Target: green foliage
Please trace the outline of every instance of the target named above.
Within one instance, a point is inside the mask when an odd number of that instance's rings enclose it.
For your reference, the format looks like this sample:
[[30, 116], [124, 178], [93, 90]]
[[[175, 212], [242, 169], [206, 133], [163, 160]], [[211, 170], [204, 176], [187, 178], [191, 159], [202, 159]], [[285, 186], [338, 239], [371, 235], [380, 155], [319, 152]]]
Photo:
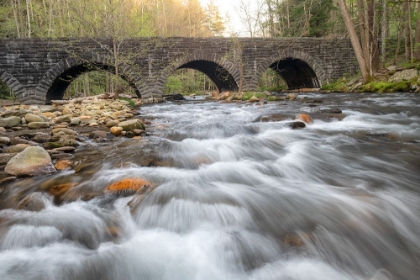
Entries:
[[273, 96], [268, 96], [267, 99], [269, 101], [276, 101], [277, 99], [277, 97]]
[[4, 83], [0, 80], [0, 99], [8, 99], [12, 100], [14, 99], [14, 95], [11, 89]]
[[167, 94], [177, 92], [181, 92], [183, 87], [182, 83], [179, 77], [173, 75], [168, 78], [164, 88], [164, 93]]
[[336, 81], [328, 84], [323, 85], [321, 88], [321, 90], [337, 92], [348, 92], [349, 90], [346, 79], [340, 79]]
[[244, 94], [242, 100], [248, 100], [252, 98], [254, 96], [255, 96], [260, 99], [266, 98], [267, 96], [265, 94], [256, 92], [244, 92]]
[[373, 81], [367, 84], [366, 84], [362, 87], [362, 91], [365, 92], [375, 92], [384, 93], [389, 92], [387, 93], [394, 92], [406, 92], [410, 90], [411, 82], [409, 81], [392, 82], [382, 81]]
[[260, 79], [259, 84], [259, 88], [257, 88], [261, 91], [272, 91], [279, 92], [285, 90], [287, 87], [281, 76], [275, 71], [271, 69], [268, 69], [268, 70], [264, 72]]

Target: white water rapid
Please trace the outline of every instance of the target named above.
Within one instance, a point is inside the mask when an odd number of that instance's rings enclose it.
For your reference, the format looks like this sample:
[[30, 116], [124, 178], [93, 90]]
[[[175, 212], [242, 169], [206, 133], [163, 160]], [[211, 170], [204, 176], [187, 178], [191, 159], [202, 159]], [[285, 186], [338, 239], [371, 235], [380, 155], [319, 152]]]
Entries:
[[[203, 102], [168, 103], [142, 107], [141, 114], [151, 121], [152, 134], [143, 140], [130, 140], [128, 144], [116, 141], [104, 154], [94, 173], [87, 177], [79, 176], [79, 187], [99, 192], [112, 182], [127, 177], [144, 178], [158, 187], [145, 196], [137, 208], [131, 211], [127, 204], [133, 197], [98, 196], [88, 201], [80, 200], [57, 205], [46, 195], [47, 208], [39, 212], [8, 209], [0, 210], [0, 279], [63, 279], [228, 280], [375, 280], [420, 279], [420, 94], [356, 95], [337, 94], [333, 95], [308, 95], [308, 98], [320, 98], [324, 102], [315, 106], [300, 101], [284, 103], [275, 102], [260, 106], [248, 103], [230, 104]], [[261, 116], [276, 113], [294, 117], [301, 112], [312, 116], [314, 122], [301, 129], [293, 130], [287, 125], [292, 121], [258, 122]], [[345, 116], [342, 120], [326, 118], [319, 110], [339, 107]], [[138, 158], [156, 154], [163, 163], [159, 166], [142, 166]], [[38, 187], [45, 178], [37, 178], [32, 181], [11, 184], [8, 188]], [[110, 224], [119, 229], [116, 238], [110, 231]], [[117, 168], [115, 162], [128, 163]], [[101, 144], [97, 144], [92, 149], [101, 150]]]

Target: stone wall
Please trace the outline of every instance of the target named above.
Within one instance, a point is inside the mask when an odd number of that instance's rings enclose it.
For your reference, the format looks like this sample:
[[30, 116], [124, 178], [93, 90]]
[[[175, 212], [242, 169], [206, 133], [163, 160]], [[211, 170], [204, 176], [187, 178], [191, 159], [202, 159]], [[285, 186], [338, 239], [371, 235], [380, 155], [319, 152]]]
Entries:
[[[179, 68], [193, 68], [211, 75], [215, 73], [213, 79], [220, 89], [227, 88], [247, 90], [256, 90], [261, 76], [269, 67], [287, 58], [292, 58], [303, 62], [312, 69], [321, 85], [357, 70], [357, 63], [350, 42], [346, 40], [332, 40], [317, 38], [187, 38], [176, 37], [172, 38], [145, 38], [127, 39], [118, 45], [118, 69], [120, 74], [136, 91], [143, 99], [160, 100], [167, 78]], [[84, 72], [99, 68], [108, 71], [114, 71], [115, 65], [112, 40], [108, 39], [0, 39], [0, 79], [12, 89], [22, 103], [44, 103], [50, 99], [60, 99], [65, 88], [71, 80]], [[224, 72], [230, 76], [217, 82], [217, 76]], [[295, 68], [297, 72], [296, 79], [299, 83], [299, 69]], [[282, 68], [279, 73], [287, 70]]]

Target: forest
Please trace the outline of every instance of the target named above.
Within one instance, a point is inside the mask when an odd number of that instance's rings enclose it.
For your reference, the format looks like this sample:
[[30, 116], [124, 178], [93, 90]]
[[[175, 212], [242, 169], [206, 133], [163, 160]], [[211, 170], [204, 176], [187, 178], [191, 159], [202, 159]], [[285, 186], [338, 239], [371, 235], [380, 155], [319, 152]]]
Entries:
[[[228, 15], [222, 13], [213, 1], [204, 6], [197, 0], [1, 0], [0, 5], [0, 38], [108, 37], [118, 42], [131, 37], [173, 36], [194, 37], [226, 36], [233, 37], [305, 37], [350, 38], [358, 60], [361, 74], [366, 82], [376, 73], [388, 65], [411, 65], [420, 60], [420, 2], [411, 1], [377, 0], [238, 0], [234, 10]], [[93, 71], [82, 75], [73, 81], [67, 92], [67, 96], [96, 94], [101, 92], [130, 91], [129, 86], [116, 75], [107, 72]], [[200, 93], [215, 90], [212, 83], [203, 73], [190, 69], [181, 69], [169, 78], [164, 92]], [[261, 88], [274, 90], [284, 88], [284, 82], [273, 72], [267, 71], [260, 81]], [[243, 29], [240, 33], [233, 31], [230, 20], [233, 16], [238, 17], [242, 23]], [[13, 98], [13, 94], [0, 80], [0, 97]]]

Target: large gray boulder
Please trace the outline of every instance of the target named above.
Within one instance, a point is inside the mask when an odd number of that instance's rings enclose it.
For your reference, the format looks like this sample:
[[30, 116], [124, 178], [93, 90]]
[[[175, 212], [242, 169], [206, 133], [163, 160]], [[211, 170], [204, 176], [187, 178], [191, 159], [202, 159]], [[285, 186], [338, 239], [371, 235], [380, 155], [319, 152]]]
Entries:
[[33, 176], [47, 174], [52, 173], [56, 171], [51, 161], [50, 155], [41, 147], [35, 146], [31, 146], [19, 153], [10, 160], [7, 164], [5, 170], [6, 173], [11, 175], [18, 176]]
[[142, 122], [138, 119], [132, 119], [130, 120], [124, 121], [119, 123], [118, 126], [123, 128], [124, 131], [132, 131], [135, 129], [143, 129], [144, 131], [144, 126]]
[[44, 122], [44, 119], [41, 117], [35, 114], [29, 113], [28, 112], [25, 116], [25, 121], [26, 119], [27, 123], [36, 122]]
[[393, 76], [389, 78], [389, 81], [392, 82], [408, 81], [414, 78], [418, 75], [418, 71], [415, 69], [407, 69], [405, 70], [396, 72]]

